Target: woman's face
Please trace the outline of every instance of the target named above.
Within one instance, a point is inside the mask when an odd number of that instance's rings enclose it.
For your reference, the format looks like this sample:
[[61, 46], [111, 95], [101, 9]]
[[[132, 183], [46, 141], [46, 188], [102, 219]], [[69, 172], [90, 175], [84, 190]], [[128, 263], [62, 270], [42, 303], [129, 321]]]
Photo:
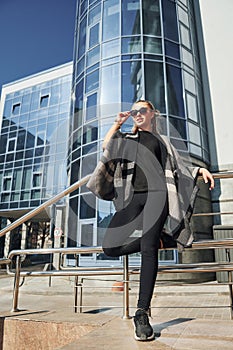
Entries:
[[137, 102], [139, 103], [135, 103], [132, 108], [131, 114], [135, 124], [138, 128], [140, 130], [146, 130], [150, 131], [151, 129], [151, 120], [154, 116], [154, 111], [152, 111], [150, 107], [147, 103], [148, 102]]

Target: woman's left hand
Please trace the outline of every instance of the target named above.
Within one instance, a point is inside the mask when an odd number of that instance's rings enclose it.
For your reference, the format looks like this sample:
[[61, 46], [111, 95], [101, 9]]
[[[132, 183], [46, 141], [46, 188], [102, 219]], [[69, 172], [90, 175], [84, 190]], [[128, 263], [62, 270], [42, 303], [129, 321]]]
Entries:
[[199, 171], [199, 175], [201, 175], [202, 176], [205, 183], [210, 183], [209, 190], [212, 190], [214, 187], [214, 179], [210, 172], [206, 169], [204, 168], [200, 168]]

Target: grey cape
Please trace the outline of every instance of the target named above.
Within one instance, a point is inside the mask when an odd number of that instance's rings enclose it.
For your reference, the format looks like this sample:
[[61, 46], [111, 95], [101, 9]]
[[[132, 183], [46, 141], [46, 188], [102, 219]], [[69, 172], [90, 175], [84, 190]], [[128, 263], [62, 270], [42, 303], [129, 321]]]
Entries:
[[[196, 184], [199, 168], [185, 165], [175, 148], [171, 144], [168, 138], [156, 133], [156, 137], [160, 138], [162, 161], [162, 166], [165, 174], [165, 178], [168, 192], [168, 199], [169, 211], [163, 232], [177, 242], [179, 247], [186, 247], [191, 246], [194, 238], [191, 228], [190, 221], [198, 189]], [[131, 199], [133, 192], [132, 180], [134, 172], [137, 154], [138, 134], [124, 133], [117, 131], [110, 140], [90, 179], [86, 186], [98, 197], [104, 200], [108, 200], [113, 201], [116, 210], [118, 211], [127, 206]]]

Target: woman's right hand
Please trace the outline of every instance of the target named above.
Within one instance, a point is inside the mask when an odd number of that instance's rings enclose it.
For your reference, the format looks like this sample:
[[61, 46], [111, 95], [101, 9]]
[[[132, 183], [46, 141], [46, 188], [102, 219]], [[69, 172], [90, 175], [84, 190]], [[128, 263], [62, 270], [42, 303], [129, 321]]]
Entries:
[[115, 121], [120, 126], [128, 119], [130, 115], [130, 111], [126, 111], [128, 112], [122, 112], [118, 113], [117, 117]]

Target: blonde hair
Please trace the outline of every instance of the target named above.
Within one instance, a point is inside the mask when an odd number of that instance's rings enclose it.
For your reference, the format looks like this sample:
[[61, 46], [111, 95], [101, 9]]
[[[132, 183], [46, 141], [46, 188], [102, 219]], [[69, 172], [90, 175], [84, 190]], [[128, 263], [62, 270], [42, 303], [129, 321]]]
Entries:
[[[146, 103], [151, 110], [154, 111], [154, 116], [151, 120], [152, 128], [152, 132], [156, 132], [156, 117], [160, 115], [160, 111], [156, 109], [151, 101], [142, 99], [137, 100], [134, 104], [136, 104], [142, 102]], [[132, 133], [136, 133], [138, 131], [138, 127], [134, 124], [132, 129]]]

